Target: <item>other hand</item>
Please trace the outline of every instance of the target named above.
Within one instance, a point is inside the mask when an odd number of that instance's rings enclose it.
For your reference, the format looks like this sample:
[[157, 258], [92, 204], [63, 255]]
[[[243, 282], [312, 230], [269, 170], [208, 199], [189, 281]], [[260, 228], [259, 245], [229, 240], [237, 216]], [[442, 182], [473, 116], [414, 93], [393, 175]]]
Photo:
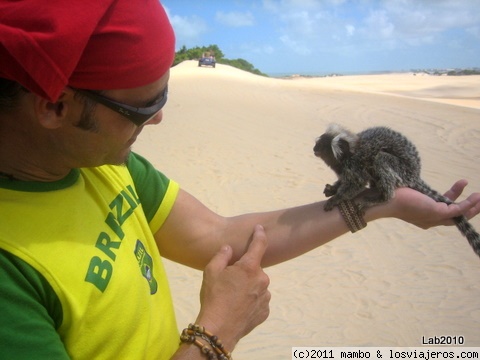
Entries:
[[[408, 188], [401, 188], [396, 190], [395, 197], [389, 206], [393, 207], [393, 216], [403, 220], [424, 229], [440, 225], [454, 225], [452, 218], [463, 215], [469, 220], [480, 213], [480, 193], [473, 193], [461, 202], [448, 205], [444, 203], [438, 202], [419, 192]], [[444, 195], [451, 200], [454, 201], [461, 195], [468, 183], [466, 180], [458, 180]]]
[[267, 247], [267, 238], [262, 226], [256, 225], [252, 240], [245, 254], [236, 262], [228, 267], [228, 265], [232, 257], [232, 248], [226, 245], [214, 256], [205, 269], [201, 292], [201, 310], [197, 322], [222, 340], [227, 350], [232, 351], [235, 344], [257, 326], [266, 320], [269, 314], [269, 303], [271, 295], [268, 289], [269, 279], [260, 266], [261, 261]]

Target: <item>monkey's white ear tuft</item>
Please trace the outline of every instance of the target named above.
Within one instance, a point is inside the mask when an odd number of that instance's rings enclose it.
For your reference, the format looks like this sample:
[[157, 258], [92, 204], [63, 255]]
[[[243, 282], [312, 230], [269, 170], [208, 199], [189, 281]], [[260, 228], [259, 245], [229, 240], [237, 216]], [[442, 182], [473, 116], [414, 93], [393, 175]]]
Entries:
[[338, 160], [341, 156], [343, 152], [339, 144], [340, 139], [341, 141], [342, 135], [343, 134], [339, 134], [332, 139], [331, 146], [334, 157]]
[[358, 140], [358, 135], [341, 126], [336, 124], [331, 124], [328, 128], [327, 132], [334, 136], [331, 145], [334, 156], [338, 161], [342, 155], [344, 150], [340, 144], [341, 140], [342, 140], [348, 144], [348, 150], [353, 154], [355, 150]]
[[342, 138], [349, 144], [349, 148], [351, 153], [354, 153], [358, 142], [359, 136], [356, 134], [347, 130], [342, 134], [341, 133]]
[[332, 124], [329, 124], [326, 130], [326, 133], [331, 135], [335, 137], [343, 132], [347, 131], [344, 127], [340, 125], [335, 123], [330, 123]]

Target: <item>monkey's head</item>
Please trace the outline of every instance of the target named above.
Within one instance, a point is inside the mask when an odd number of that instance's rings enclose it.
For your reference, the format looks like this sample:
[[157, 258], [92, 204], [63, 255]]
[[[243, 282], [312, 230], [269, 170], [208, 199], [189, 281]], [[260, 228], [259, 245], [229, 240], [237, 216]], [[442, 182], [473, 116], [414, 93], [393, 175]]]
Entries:
[[342, 171], [342, 165], [345, 160], [353, 155], [358, 140], [358, 136], [350, 131], [336, 124], [333, 124], [328, 127], [326, 132], [318, 138], [313, 149], [315, 156], [320, 158], [338, 174]]

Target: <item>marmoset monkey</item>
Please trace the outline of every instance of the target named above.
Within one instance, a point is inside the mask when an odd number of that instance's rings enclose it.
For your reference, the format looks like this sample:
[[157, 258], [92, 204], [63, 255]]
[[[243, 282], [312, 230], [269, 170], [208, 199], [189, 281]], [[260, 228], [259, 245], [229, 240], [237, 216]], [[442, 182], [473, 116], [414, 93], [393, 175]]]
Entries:
[[[356, 201], [360, 209], [390, 200], [394, 195], [395, 188], [408, 187], [427, 195], [435, 201], [449, 204], [453, 202], [437, 192], [421, 179], [421, 163], [419, 154], [414, 144], [403, 135], [386, 127], [373, 127], [356, 134], [334, 123], [328, 127], [326, 132], [318, 138], [313, 149], [315, 155], [323, 160], [336, 174], [338, 179], [333, 185], [327, 184], [323, 192], [329, 198], [324, 207], [327, 212], [344, 200], [352, 200], [359, 196]], [[460, 232], [466, 237], [476, 254], [480, 256], [480, 236], [463, 215], [453, 219]]]

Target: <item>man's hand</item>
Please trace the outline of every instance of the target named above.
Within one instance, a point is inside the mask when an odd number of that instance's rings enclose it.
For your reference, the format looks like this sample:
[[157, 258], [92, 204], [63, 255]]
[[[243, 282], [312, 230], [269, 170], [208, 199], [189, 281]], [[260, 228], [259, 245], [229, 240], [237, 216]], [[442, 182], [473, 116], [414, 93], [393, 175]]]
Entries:
[[[392, 216], [396, 217], [424, 229], [440, 225], [454, 225], [452, 218], [463, 215], [469, 220], [480, 213], [480, 193], [473, 193], [466, 199], [458, 203], [448, 205], [444, 203], [436, 202], [427, 196], [408, 188], [401, 188], [396, 190], [396, 196], [390, 205], [394, 208]], [[462, 193], [467, 184], [467, 180], [458, 180], [444, 195], [454, 202]]]
[[262, 226], [257, 225], [254, 230], [253, 237], [245, 254], [234, 264], [228, 265], [232, 257], [232, 249], [228, 246], [222, 247], [205, 268], [203, 282], [200, 296], [201, 308], [197, 322], [222, 340], [227, 350], [232, 351], [237, 342], [257, 326], [266, 320], [269, 314], [269, 302], [272, 294], [268, 291], [269, 279], [260, 265], [267, 246], [267, 238]]

